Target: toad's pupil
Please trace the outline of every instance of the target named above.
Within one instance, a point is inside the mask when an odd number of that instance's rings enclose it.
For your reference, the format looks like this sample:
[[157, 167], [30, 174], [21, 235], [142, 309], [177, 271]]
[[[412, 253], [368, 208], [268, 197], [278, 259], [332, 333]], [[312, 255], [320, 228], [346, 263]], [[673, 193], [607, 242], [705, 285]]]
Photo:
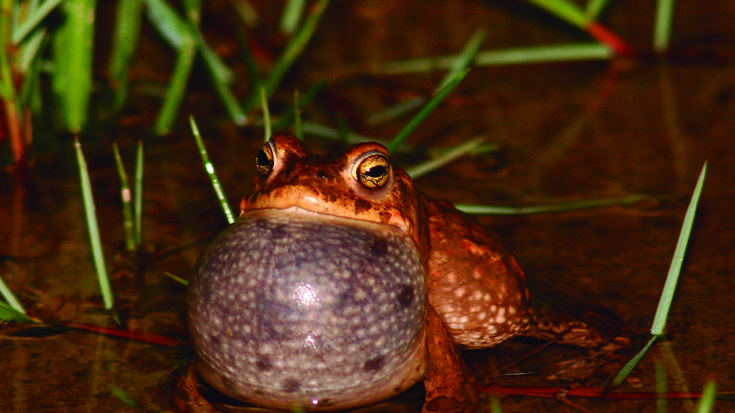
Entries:
[[367, 176], [375, 178], [380, 177], [386, 174], [386, 168], [383, 166], [374, 166], [366, 171]]

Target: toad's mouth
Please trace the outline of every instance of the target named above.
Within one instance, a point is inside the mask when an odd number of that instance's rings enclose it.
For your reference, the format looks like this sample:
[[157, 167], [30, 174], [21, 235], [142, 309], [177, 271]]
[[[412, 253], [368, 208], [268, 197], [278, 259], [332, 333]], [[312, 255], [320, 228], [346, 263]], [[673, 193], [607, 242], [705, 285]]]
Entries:
[[285, 207], [269, 207], [253, 209], [245, 212], [240, 215], [239, 219], [247, 219], [251, 217], [266, 216], [274, 216], [281, 215], [286, 216], [290, 215], [299, 216], [307, 219], [311, 218], [315, 221], [322, 221], [326, 224], [355, 226], [356, 227], [361, 227], [367, 230], [382, 232], [383, 231], [394, 231], [400, 234], [405, 234], [400, 227], [386, 223], [378, 222], [353, 216], [346, 216], [333, 213], [327, 210], [316, 211], [303, 208], [299, 206], [289, 206]]

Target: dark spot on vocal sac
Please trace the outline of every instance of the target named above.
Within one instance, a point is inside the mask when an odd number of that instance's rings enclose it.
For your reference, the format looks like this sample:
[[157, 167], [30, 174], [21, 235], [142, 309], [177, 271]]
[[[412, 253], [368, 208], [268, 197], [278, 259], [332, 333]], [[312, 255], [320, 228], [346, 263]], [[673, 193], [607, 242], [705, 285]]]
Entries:
[[285, 228], [285, 225], [281, 224], [277, 224], [279, 225], [273, 225], [270, 229], [270, 231], [269, 238], [274, 239], [279, 239], [283, 238], [287, 236], [287, 232]]
[[388, 249], [387, 242], [383, 239], [378, 239], [373, 242], [370, 248], [370, 252], [371, 256], [377, 257], [381, 257], [387, 254]]
[[321, 169], [317, 171], [316, 176], [321, 179], [328, 179], [329, 177], [329, 176], [328, 172], [322, 169]]
[[410, 306], [413, 302], [415, 297], [415, 293], [413, 288], [408, 285], [401, 286], [396, 295], [396, 298], [399, 304], [402, 308], [406, 308]]
[[385, 360], [384, 356], [377, 356], [370, 359], [364, 363], [363, 369], [370, 372], [379, 370], [385, 363]]
[[255, 221], [255, 226], [259, 229], [267, 229], [269, 228], [269, 224], [267, 220], [263, 218], [257, 218]]
[[283, 383], [283, 391], [288, 393], [292, 393], [298, 391], [300, 387], [300, 383], [297, 379], [289, 378], [291, 379], [286, 379]]
[[273, 366], [272, 362], [266, 357], [260, 356], [256, 362], [256, 367], [260, 370], [266, 371], [271, 369]]

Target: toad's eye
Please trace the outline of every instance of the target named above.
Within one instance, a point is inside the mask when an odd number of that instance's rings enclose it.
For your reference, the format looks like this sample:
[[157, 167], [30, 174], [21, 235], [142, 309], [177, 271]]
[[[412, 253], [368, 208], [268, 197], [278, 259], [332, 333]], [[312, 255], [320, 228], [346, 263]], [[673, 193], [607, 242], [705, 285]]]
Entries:
[[352, 174], [353, 178], [363, 186], [369, 189], [375, 189], [380, 188], [387, 184], [389, 180], [391, 172], [391, 165], [386, 155], [378, 152], [370, 152], [357, 159], [353, 168]]
[[263, 146], [256, 156], [256, 166], [258, 173], [262, 176], [267, 176], [273, 170], [274, 162], [274, 152], [271, 141], [267, 141]]

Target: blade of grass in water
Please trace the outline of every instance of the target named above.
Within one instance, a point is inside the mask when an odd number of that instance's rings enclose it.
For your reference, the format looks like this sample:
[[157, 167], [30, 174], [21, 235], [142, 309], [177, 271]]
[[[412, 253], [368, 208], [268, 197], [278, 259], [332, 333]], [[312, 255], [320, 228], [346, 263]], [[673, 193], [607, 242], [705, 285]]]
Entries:
[[589, 19], [577, 5], [564, 0], [527, 0], [528, 2], [546, 10], [569, 23], [579, 27], [586, 27], [589, 23]]
[[123, 214], [123, 221], [126, 249], [131, 252], [135, 251], [136, 247], [134, 236], [134, 222], [131, 201], [132, 203], [132, 198], [127, 174], [122, 161], [117, 144], [113, 142], [113, 152], [120, 181], [121, 187], [121, 194]]
[[585, 15], [588, 19], [593, 20], [597, 19], [600, 14], [607, 4], [609, 2], [606, 0], [590, 0], [587, 4], [585, 11]]
[[165, 271], [164, 270], [164, 275], [170, 278], [176, 282], [181, 284], [184, 286], [188, 286], [188, 281], [172, 273]]
[[262, 85], [260, 88], [261, 106], [263, 115], [264, 125], [264, 141], [268, 141], [270, 138], [272, 133], [271, 124], [270, 113], [266, 96], [265, 88]]
[[516, 215], [566, 211], [614, 205], [623, 205], [637, 202], [646, 198], [644, 195], [632, 195], [627, 197], [619, 198], [599, 199], [575, 201], [548, 205], [513, 207], [457, 204], [456, 207], [464, 212], [472, 214]]
[[187, 19], [181, 18], [175, 10], [164, 1], [160, 0], [145, 0], [147, 13], [156, 28], [162, 35], [179, 53], [167, 96], [156, 126], [156, 133], [165, 135], [171, 128], [191, 72], [191, 68], [198, 49], [210, 75], [216, 90], [231, 117], [236, 124], [241, 125], [245, 123], [246, 117], [228, 84], [234, 76], [232, 72], [211, 49], [206, 43], [198, 28], [200, 16], [200, 0], [192, 0], [185, 2]]
[[657, 335], [663, 334], [663, 332], [675, 291], [689, 238], [694, 220], [698, 203], [706, 174], [706, 162], [701, 171], [688, 208], [685, 217], [664, 287], [654, 319], [651, 329], [651, 335]]
[[213, 165], [209, 159], [208, 155], [195, 121], [190, 115], [190, 125], [206, 170], [209, 176], [219, 201], [227, 219], [230, 224], [234, 223], [235, 219], [220, 184]]
[[148, 14], [153, 22], [157, 22], [156, 26], [162, 34], [169, 39], [172, 44], [178, 45], [178, 54], [172, 77], [160, 112], [154, 127], [155, 133], [159, 135], [165, 135], [169, 133], [174, 122], [187, 87], [197, 49], [195, 37], [191, 30], [187, 30], [187, 23], [180, 19], [176, 14], [164, 1], [156, 0], [146, 0]]
[[526, 0], [546, 10], [561, 19], [585, 31], [594, 38], [603, 43], [612, 50], [621, 55], [626, 55], [631, 54], [632, 50], [629, 45], [615, 34], [591, 18], [591, 15], [571, 1], [565, 0]]
[[48, 0], [31, 11], [22, 23], [17, 26], [12, 35], [12, 44], [18, 46], [33, 30], [37, 28], [41, 21], [47, 17], [63, 0]]
[[467, 141], [455, 147], [445, 151], [439, 156], [436, 157], [425, 162], [410, 168], [406, 168], [406, 173], [414, 179], [418, 178], [449, 163], [462, 156], [476, 149], [483, 143], [485, 138], [481, 136]]
[[92, 59], [96, 0], [68, 0], [63, 3], [65, 11], [65, 17], [63, 35], [58, 41], [55, 58], [55, 63], [64, 69], [63, 78], [57, 84], [63, 91], [57, 95], [63, 103], [63, 114], [67, 129], [73, 133], [79, 133], [87, 122], [88, 109], [92, 83]]
[[[578, 60], [602, 60], [609, 59], [614, 56], [610, 49], [604, 45], [597, 43], [579, 43], [573, 44], [553, 45], [478, 52], [473, 63], [477, 66], [490, 66], [514, 64], [524, 64]], [[443, 56], [445, 57], [426, 58], [384, 63], [375, 65], [370, 68], [372, 73], [381, 74], [389, 74], [420, 73], [450, 68], [457, 56]]]
[[15, 296], [2, 278], [0, 276], [0, 293], [5, 300], [10, 306], [14, 310], [20, 313], [25, 314], [26, 312], [24, 308], [20, 302]]
[[[277, 89], [286, 73], [300, 55], [311, 38], [329, 2], [328, 0], [319, 0], [317, 2], [299, 30], [291, 39], [286, 46], [284, 51], [276, 63], [271, 73], [264, 83], [267, 99]], [[245, 105], [245, 111], [248, 112], [256, 107], [260, 99], [257, 93], [250, 98], [249, 103]]]
[[243, 111], [238, 101], [230, 87], [231, 78], [233, 77], [232, 73], [206, 43], [203, 36], [197, 27], [195, 27], [197, 44], [209, 73], [216, 90], [229, 114], [234, 123], [241, 126], [246, 123], [247, 117]]
[[0, 47], [3, 47], [0, 51], [0, 95], [2, 95], [2, 102], [6, 127], [9, 134], [9, 139], [14, 157], [14, 161], [18, 162], [22, 161], [24, 157], [25, 147], [22, 136], [22, 110], [18, 101], [12, 65], [12, 48], [10, 42], [12, 24], [11, 20], [13, 4], [7, 0], [0, 3]]
[[[301, 109], [309, 104], [318, 93], [325, 86], [327, 81], [326, 79], [322, 79], [309, 89], [303, 94], [299, 96], [299, 104], [298, 108], [300, 113]], [[283, 130], [293, 123], [295, 124], [295, 111], [288, 111], [279, 119], [273, 124], [273, 130]], [[296, 134], [297, 137], [302, 138], [303, 129], [299, 134]]]
[[697, 409], [697, 413], [708, 413], [712, 411], [717, 393], [716, 394], [717, 387], [715, 381], [709, 380], [705, 385], [702, 392], [702, 396], [698, 405]]
[[134, 238], [136, 247], [140, 247], [142, 240], [142, 230], [141, 226], [142, 214], [142, 204], [143, 182], [143, 172], [144, 168], [143, 159], [143, 144], [141, 139], [138, 142], [136, 153], [136, 159], [135, 180], [134, 187], [135, 191], [134, 196]]
[[654, 31], [654, 40], [653, 42], [655, 51], [661, 53], [665, 52], [668, 48], [673, 16], [674, 0], [658, 0]]
[[283, 12], [280, 25], [281, 31], [285, 34], [289, 35], [295, 31], [303, 14], [305, 4], [305, 0], [289, 0]]
[[427, 104], [418, 114], [411, 119], [408, 123], [387, 146], [388, 152], [393, 152], [418, 126], [464, 78], [469, 70], [468, 68], [463, 71], [456, 73], [452, 80], [443, 87]]
[[433, 92], [433, 95], [436, 95], [460, 73], [466, 70], [474, 60], [487, 34], [486, 30], [480, 29], [474, 32], [470, 39], [450, 67], [448, 72]]
[[114, 93], [114, 103], [116, 108], [119, 109], [123, 106], [127, 96], [128, 86], [128, 77], [133, 56], [139, 38], [142, 13], [142, 0], [119, 0], [116, 11], [114, 34], [110, 57], [109, 71]]
[[22, 312], [21, 312], [7, 304], [0, 302], [0, 320], [7, 321], [15, 321], [25, 323], [30, 323], [34, 324], [39, 323], [32, 319]]
[[622, 383], [627, 376], [635, 367], [657, 338], [662, 334], [676, 287], [684, 256], [695, 217], [698, 201], [700, 197], [706, 173], [706, 162], [701, 171], [686, 213], [674, 254], [651, 329], [651, 336], [646, 346], [620, 369], [611, 382], [611, 387], [616, 387]]
[[80, 179], [85, 209], [85, 213], [90, 239], [94, 262], [105, 308], [108, 310], [113, 310], [114, 300], [105, 262], [99, 231], [97, 220], [91, 185], [86, 163], [78, 137], [75, 141], [75, 151], [80, 173]]
[[635, 367], [657, 339], [659, 336], [651, 336], [645, 346], [628, 361], [616, 374], [611, 381], [609, 387], [613, 388], [618, 387], [633, 370]]
[[[465, 46], [463, 50], [451, 64], [449, 70], [445, 76], [435, 89], [432, 94], [435, 95], [460, 72], [468, 68], [470, 64], [474, 61], [480, 47], [486, 36], [486, 30], [477, 30], [472, 36]], [[426, 99], [422, 97], [415, 97], [399, 103], [376, 113], [369, 117], [368, 123], [373, 124], [395, 118], [424, 104]]]

